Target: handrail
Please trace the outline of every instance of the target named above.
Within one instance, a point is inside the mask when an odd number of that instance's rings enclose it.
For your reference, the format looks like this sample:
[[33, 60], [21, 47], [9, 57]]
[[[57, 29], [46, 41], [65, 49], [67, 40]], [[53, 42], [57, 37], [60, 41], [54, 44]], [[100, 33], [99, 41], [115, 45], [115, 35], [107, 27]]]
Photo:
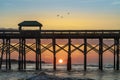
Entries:
[[21, 30], [23, 31], [15, 30], [0, 30], [0, 34], [19, 34], [23, 32], [24, 34], [24, 32], [28, 33], [26, 32], [32, 32], [30, 33], [34, 32], [32, 33], [37, 32], [41, 32], [41, 34], [120, 34], [120, 30]]

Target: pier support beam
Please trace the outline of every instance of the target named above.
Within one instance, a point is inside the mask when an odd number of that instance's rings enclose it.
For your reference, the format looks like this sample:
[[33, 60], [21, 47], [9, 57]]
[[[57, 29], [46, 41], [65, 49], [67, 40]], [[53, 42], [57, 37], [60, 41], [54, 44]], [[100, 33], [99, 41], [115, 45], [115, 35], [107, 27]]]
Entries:
[[55, 38], [51, 39], [54, 41], [52, 41], [53, 49], [53, 58], [54, 56], [53, 63], [53, 69], [56, 70], [56, 42]]
[[38, 42], [39, 46], [39, 69], [41, 70], [42, 69], [42, 65], [41, 52], [41, 39], [39, 39], [39, 44]]
[[10, 38], [9, 41], [8, 48], [9, 58], [8, 62], [9, 60], [9, 70], [11, 70], [11, 58], [10, 47]]
[[116, 63], [115, 61], [116, 65], [116, 70], [119, 70], [119, 38], [115, 38], [115, 50], [116, 54], [115, 52], [116, 56]]
[[0, 61], [0, 70], [2, 68], [2, 64], [4, 51], [5, 45], [5, 39], [2, 39], [3, 43], [2, 44], [2, 49]]
[[103, 38], [99, 38], [99, 68], [102, 72], [103, 68]]
[[117, 62], [116, 68], [117, 66], [117, 70], [119, 70], [119, 37], [117, 40], [117, 61], [116, 64]]
[[116, 40], [114, 38], [114, 70], [116, 70]]
[[24, 40], [22, 38], [22, 46], [21, 57], [21, 68], [23, 71], [23, 64], [24, 60], [23, 62], [24, 55], [23, 57], [24, 53], [24, 47], [23, 49], [24, 43], [23, 42]]
[[99, 71], [101, 67], [100, 68], [101, 64], [101, 61], [100, 50], [99, 53]]
[[71, 54], [68, 54], [67, 66], [67, 71], [70, 71], [71, 69]]
[[21, 70], [21, 58], [22, 46], [22, 41], [23, 40], [19, 39], [19, 51], [18, 64], [18, 69]]
[[6, 70], [9, 69], [10, 70], [11, 69], [11, 65], [10, 56], [10, 39], [6, 39]]
[[39, 61], [41, 56], [39, 55], [41, 55], [40, 52], [40, 39], [38, 38], [36, 38], [36, 70], [39, 70], [39, 62], [42, 62], [40, 61]]
[[8, 48], [7, 46], [8, 50], [7, 48], [8, 52], [7, 50], [8, 55], [8, 59], [9, 67], [9, 71], [11, 68], [11, 61], [10, 48], [10, 39], [7, 40]]
[[24, 63], [24, 69], [26, 69], [26, 52], [25, 48], [26, 40], [24, 39], [22, 40], [23, 46], [23, 57], [24, 61], [23, 59]]
[[6, 71], [8, 68], [8, 49], [7, 51], [8, 48], [7, 39], [5, 43], [6, 45]]
[[87, 69], [87, 40], [88, 39], [84, 38], [84, 71], [88, 70]]
[[70, 71], [71, 69], [71, 38], [69, 38], [68, 41], [68, 55], [67, 66], [67, 70]]
[[23, 68], [26, 69], [26, 59], [25, 46], [25, 39], [19, 39], [19, 55], [18, 68], [19, 70], [23, 70]]

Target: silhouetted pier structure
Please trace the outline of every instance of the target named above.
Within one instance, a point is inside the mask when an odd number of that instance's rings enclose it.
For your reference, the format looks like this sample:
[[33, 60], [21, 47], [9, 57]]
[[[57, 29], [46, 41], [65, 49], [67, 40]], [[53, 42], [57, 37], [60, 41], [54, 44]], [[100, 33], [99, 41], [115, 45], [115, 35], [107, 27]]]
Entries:
[[[114, 57], [114, 68], [115, 70], [119, 70], [119, 61], [120, 41], [120, 30], [41, 30], [42, 24], [41, 24], [36, 21], [25, 21], [19, 24], [19, 30], [0, 30], [0, 38], [2, 41], [2, 43], [0, 45], [0, 69], [2, 69], [2, 65], [3, 55], [6, 54], [6, 69], [11, 69], [11, 58], [10, 56], [12, 52], [17, 51], [18, 51], [19, 55], [18, 62], [18, 69], [21, 70], [25, 70], [26, 68], [26, 49], [28, 49], [36, 53], [36, 70], [41, 70], [41, 55], [44, 51], [48, 50], [53, 53], [53, 69], [56, 70], [56, 53], [57, 53], [62, 50], [63, 50], [68, 53], [67, 66], [67, 70], [70, 71], [71, 69], [71, 55], [74, 51], [78, 50], [82, 53], [84, 54], [84, 69], [86, 72], [87, 68], [87, 53], [93, 50], [97, 53], [98, 53], [99, 58], [99, 62], [98, 62], [100, 71], [101, 70], [103, 70], [103, 53], [108, 50], [112, 52]], [[79, 46], [75, 46], [75, 45], [71, 43], [72, 39], [83, 39], [84, 43], [79, 44]], [[67, 39], [68, 41], [68, 43], [63, 45], [62, 47], [58, 44], [56, 43], [56, 39]], [[86, 41], [89, 39], [95, 39], [99, 40], [99, 43], [95, 46], [93, 46]], [[39, 30], [22, 30], [23, 26], [25, 27], [28, 26], [35, 26], [39, 27]], [[104, 39], [113, 39], [114, 41], [113, 45], [109, 46], [104, 43], [103, 42]], [[46, 45], [46, 46], [41, 43], [41, 39], [51, 39], [52, 41], [50, 44]], [[29, 46], [26, 43], [26, 39], [35, 39], [36, 42], [33, 44]], [[17, 43], [14, 45], [12, 45], [11, 39], [15, 39], [19, 40], [19, 43]], [[68, 50], [65, 50], [65, 47], [68, 47]], [[56, 46], [60, 48], [56, 50]], [[71, 47], [74, 47], [74, 49], [71, 49]], [[91, 48], [89, 49], [89, 51], [87, 47]], [[82, 50], [81, 47], [84, 47]], [[52, 50], [50, 49], [52, 46]], [[31, 46], [35, 45], [34, 46], [34, 47]]]

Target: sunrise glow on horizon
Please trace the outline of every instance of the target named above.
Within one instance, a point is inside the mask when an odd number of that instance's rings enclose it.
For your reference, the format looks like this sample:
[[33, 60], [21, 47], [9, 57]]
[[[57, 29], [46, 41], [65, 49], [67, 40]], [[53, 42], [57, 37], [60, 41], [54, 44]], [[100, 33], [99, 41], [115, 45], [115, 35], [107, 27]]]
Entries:
[[60, 58], [58, 62], [61, 64], [63, 63], [63, 60], [61, 59]]

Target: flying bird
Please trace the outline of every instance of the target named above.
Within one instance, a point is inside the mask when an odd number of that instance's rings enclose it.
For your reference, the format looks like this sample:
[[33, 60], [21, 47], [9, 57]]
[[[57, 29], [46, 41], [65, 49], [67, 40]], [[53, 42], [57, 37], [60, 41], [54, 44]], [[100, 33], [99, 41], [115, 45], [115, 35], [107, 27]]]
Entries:
[[58, 13], [57, 17], [61, 16], [59, 15]]
[[[57, 14], [57, 17], [64, 18], [63, 15], [61, 15]], [[67, 12], [67, 15], [70, 15], [70, 12]]]
[[66, 13], [69, 15], [70, 15], [70, 12]]
[[63, 18], [63, 16], [58, 14], [57, 17]]

